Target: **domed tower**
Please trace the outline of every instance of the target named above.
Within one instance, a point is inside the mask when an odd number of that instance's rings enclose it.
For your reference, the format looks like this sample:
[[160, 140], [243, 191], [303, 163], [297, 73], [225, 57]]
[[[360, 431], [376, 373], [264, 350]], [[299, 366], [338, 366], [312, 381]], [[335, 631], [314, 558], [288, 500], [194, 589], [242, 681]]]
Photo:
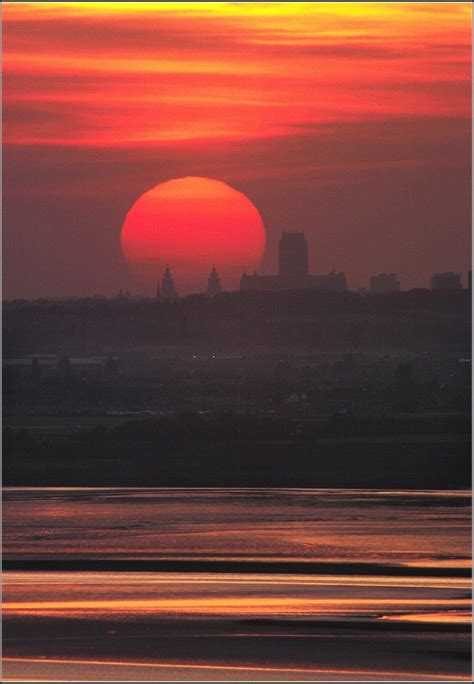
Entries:
[[161, 298], [165, 300], [173, 301], [178, 299], [178, 294], [175, 288], [174, 282], [172, 274], [168, 265], [167, 265], [161, 284]]
[[220, 279], [216, 270], [215, 265], [213, 265], [208, 281], [207, 295], [213, 297], [221, 292], [221, 286]]

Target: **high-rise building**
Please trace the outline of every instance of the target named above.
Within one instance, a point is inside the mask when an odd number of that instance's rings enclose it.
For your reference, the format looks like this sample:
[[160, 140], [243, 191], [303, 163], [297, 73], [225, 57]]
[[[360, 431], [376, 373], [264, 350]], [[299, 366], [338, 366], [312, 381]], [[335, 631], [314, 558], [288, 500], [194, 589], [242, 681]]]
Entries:
[[279, 276], [282, 282], [292, 287], [302, 284], [309, 274], [308, 245], [304, 232], [284, 232], [279, 242]]
[[216, 270], [215, 265], [213, 265], [208, 281], [207, 295], [213, 297], [221, 292], [221, 286], [220, 279]]
[[459, 273], [449, 272], [445, 272], [443, 273], [436, 273], [432, 275], [431, 282], [431, 286], [432, 290], [455, 290], [462, 289], [461, 277]]
[[161, 298], [169, 301], [173, 301], [178, 299], [178, 294], [175, 288], [174, 282], [172, 274], [168, 265], [167, 264], [165, 272], [162, 279], [161, 286]]
[[396, 291], [400, 291], [400, 283], [395, 273], [387, 274], [383, 273], [370, 277], [370, 291], [375, 294], [384, 293], [388, 293]]

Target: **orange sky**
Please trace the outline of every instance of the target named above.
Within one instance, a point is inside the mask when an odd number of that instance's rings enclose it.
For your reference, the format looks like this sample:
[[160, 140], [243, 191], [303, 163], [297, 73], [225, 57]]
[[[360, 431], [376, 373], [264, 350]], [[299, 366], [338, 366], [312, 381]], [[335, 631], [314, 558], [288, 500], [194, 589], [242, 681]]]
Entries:
[[[303, 227], [311, 243], [313, 272], [327, 271], [334, 265], [348, 273], [349, 286], [361, 286], [373, 272], [392, 269], [401, 275], [402, 287], [427, 284], [432, 270], [466, 270], [469, 262], [469, 155], [471, 52], [471, 3], [75, 3], [3, 3], [3, 86], [6, 212], [4, 222], [6, 256], [14, 266], [5, 274], [5, 295], [79, 294], [91, 287], [110, 293], [126, 283], [116, 238], [125, 213], [139, 195], [157, 183], [182, 175], [206, 175], [228, 182], [248, 195], [265, 217], [268, 249], [261, 269], [271, 273], [275, 267], [275, 246], [281, 229]], [[78, 217], [72, 240], [77, 240], [76, 257], [69, 254], [64, 224], [69, 216]], [[38, 243], [32, 252], [31, 279], [17, 278], [19, 262], [27, 257], [31, 240]], [[47, 262], [55, 276], [46, 283], [44, 260], [53, 247], [61, 263]], [[89, 273], [81, 275], [79, 243], [88, 245]], [[402, 223], [395, 251], [383, 252]], [[369, 252], [351, 243], [351, 234], [358, 244], [370, 242]], [[99, 240], [99, 252], [90, 249], [91, 235]], [[110, 206], [118, 194], [124, 199], [120, 209]], [[382, 205], [373, 215], [374, 194]], [[26, 203], [37, 211], [15, 210]]]
[[[5, 140], [20, 143], [119, 145], [132, 142], [184, 142], [189, 140], [266, 137], [284, 135], [302, 126], [339, 121], [344, 122], [410, 114], [414, 111], [428, 115], [469, 116], [470, 42], [470, 3], [441, 4], [401, 3], [6, 3], [4, 11], [5, 33], [4, 57], [6, 120]], [[36, 121], [24, 115], [33, 109]]]

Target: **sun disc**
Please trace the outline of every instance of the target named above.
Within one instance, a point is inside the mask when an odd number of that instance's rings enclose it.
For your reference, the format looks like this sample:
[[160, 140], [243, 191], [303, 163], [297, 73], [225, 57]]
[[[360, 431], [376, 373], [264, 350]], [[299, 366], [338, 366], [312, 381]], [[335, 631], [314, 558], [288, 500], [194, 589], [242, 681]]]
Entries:
[[127, 214], [121, 231], [121, 243], [123, 254], [137, 280], [147, 286], [156, 285], [167, 265], [172, 269], [178, 291], [182, 293], [205, 290], [210, 270], [215, 265], [221, 278], [224, 289], [235, 289], [244, 270], [251, 271], [258, 267], [265, 248], [265, 232], [263, 222], [257, 209], [245, 195], [221, 181], [200, 177], [186, 177], [172, 180], [159, 184], [139, 197]]

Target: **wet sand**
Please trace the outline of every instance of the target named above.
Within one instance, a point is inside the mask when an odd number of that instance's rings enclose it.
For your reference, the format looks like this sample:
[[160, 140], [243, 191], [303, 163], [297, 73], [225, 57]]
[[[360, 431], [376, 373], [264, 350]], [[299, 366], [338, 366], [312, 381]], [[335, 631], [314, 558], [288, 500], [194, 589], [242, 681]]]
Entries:
[[32, 659], [4, 660], [4, 681], [293, 681], [400, 681], [471, 681], [471, 675], [444, 674], [438, 675], [433, 673], [365, 670], [276, 668], [221, 667], [195, 666], [168, 663], [162, 664], [102, 662], [86, 661], [40, 661]]
[[329, 573], [334, 576], [351, 574], [356, 575], [410, 577], [447, 577], [471, 577], [471, 571], [469, 566], [442, 566], [426, 568], [425, 566], [370, 563], [292, 561], [284, 561], [208, 560], [174, 559], [158, 560], [154, 559], [126, 560], [113, 559], [103, 560], [92, 559], [86, 560], [52, 559], [6, 560], [2, 564], [5, 571], [28, 571], [32, 572], [45, 571], [53, 572], [66, 571], [137, 572], [148, 572], [189, 573], [197, 572], [210, 573], [258, 573], [263, 575], [281, 573], [312, 575]]
[[419, 626], [399, 624], [396, 630], [387, 629], [380, 632], [373, 625], [335, 624], [244, 624], [238, 621], [134, 621], [60, 620], [48, 618], [28, 620], [24, 618], [5, 623], [5, 646], [4, 679], [53, 679], [170, 680], [235, 679], [382, 680], [470, 680], [470, 631], [460, 626], [455, 632], [445, 631], [441, 625], [421, 632]]

